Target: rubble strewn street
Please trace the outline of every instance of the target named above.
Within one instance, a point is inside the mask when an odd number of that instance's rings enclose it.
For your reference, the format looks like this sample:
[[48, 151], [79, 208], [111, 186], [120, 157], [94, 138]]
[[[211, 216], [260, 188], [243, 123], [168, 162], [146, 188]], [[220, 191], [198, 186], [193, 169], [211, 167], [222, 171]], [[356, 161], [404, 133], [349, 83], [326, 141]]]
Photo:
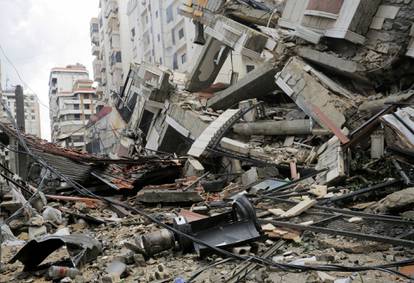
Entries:
[[[5, 118], [0, 120], [0, 142], [14, 151], [25, 177], [1, 163], [1, 282], [327, 282], [331, 283], [372, 282], [411, 282], [414, 278], [414, 26], [414, 1], [378, 0], [361, 1], [341, 0], [265, 0], [191, 0], [181, 3], [178, 13], [193, 20], [201, 50], [190, 72], [184, 73], [146, 62], [131, 64], [121, 91], [113, 96], [113, 104], [102, 107], [83, 130], [92, 137], [95, 130], [116, 122], [123, 127], [113, 146], [102, 145], [109, 154], [60, 146], [26, 134], [13, 118], [7, 105], [1, 101]], [[229, 83], [219, 81], [220, 70], [233, 52], [257, 64], [247, 75]], [[106, 143], [92, 138], [89, 144]]]

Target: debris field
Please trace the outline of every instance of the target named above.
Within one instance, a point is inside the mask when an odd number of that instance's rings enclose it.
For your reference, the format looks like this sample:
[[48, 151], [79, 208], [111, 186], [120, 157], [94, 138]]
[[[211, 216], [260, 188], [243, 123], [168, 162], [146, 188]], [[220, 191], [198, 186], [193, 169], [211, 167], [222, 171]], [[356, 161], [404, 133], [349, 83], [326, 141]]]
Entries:
[[[122, 92], [116, 98], [110, 111], [121, 117], [126, 126], [110, 157], [60, 147], [22, 133], [12, 119], [0, 122], [0, 133], [18, 144], [19, 157], [22, 152], [28, 161], [28, 175], [25, 180], [1, 163], [1, 282], [331, 282], [340, 283], [363, 282], [410, 282], [414, 277], [414, 60], [414, 1], [379, 0], [355, 1], [290, 0], [278, 1], [233, 0], [201, 1], [191, 0], [181, 4], [180, 13], [193, 19], [198, 32], [197, 41], [203, 46], [191, 72], [184, 74], [146, 63], [132, 64]], [[255, 62], [255, 68], [245, 76], [229, 84], [217, 81], [221, 68], [234, 51]], [[104, 123], [111, 115], [99, 115], [89, 123]]]

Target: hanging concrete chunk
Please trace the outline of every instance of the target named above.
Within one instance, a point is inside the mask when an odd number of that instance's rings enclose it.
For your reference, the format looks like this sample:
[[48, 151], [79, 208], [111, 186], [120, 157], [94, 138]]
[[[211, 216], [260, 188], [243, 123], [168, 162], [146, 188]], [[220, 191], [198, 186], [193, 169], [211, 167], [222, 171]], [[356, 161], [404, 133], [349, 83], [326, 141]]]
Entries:
[[226, 109], [241, 101], [252, 98], [257, 98], [267, 94], [275, 90], [277, 87], [273, 79], [277, 71], [273, 63], [265, 63], [264, 64], [252, 71], [246, 76], [244, 77], [235, 84], [224, 90], [216, 93], [215, 96], [208, 101], [207, 106], [216, 109]]
[[311, 67], [306, 64], [300, 59], [294, 56], [286, 65], [282, 71], [276, 75], [276, 83], [286, 94], [292, 98], [295, 102], [306, 114], [314, 119], [318, 124], [327, 129], [330, 128], [329, 123], [314, 111], [316, 107], [339, 129], [342, 127], [346, 120], [343, 112], [349, 107], [348, 103], [332, 93], [327, 89], [313, 76], [306, 71], [311, 71]]

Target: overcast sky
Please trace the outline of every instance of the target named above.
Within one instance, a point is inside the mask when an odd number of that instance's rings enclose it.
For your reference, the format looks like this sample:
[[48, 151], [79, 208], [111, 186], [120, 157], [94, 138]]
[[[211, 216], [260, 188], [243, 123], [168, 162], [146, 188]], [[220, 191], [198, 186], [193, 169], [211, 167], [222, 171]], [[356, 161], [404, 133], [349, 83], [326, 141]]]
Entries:
[[[87, 67], [92, 78], [92, 62], [91, 47], [89, 35], [89, 24], [91, 17], [98, 16], [98, 0], [0, 0], [0, 43], [9, 58], [14, 64], [20, 73], [23, 79], [39, 97], [43, 104], [48, 105], [48, 82], [50, 69], [57, 66], [65, 66], [70, 64], [79, 63], [83, 64]], [[8, 86], [22, 83], [0, 51], [0, 57], [2, 72], [2, 86], [5, 87], [6, 79], [9, 79]], [[40, 104], [42, 131], [42, 138], [50, 139], [49, 110]]]

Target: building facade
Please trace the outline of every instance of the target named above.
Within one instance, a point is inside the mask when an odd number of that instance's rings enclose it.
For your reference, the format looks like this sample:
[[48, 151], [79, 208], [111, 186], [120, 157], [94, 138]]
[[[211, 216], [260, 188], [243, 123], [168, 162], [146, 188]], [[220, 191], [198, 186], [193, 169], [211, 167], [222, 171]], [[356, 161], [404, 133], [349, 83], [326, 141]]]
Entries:
[[54, 68], [51, 70], [49, 84], [49, 98], [52, 142], [56, 143], [64, 147], [73, 147], [79, 149], [85, 149], [85, 128], [91, 116], [96, 113], [96, 105], [98, 104], [99, 98], [93, 85], [93, 81], [89, 80], [89, 76], [87, 70], [83, 65], [78, 64], [69, 66], [62, 68]]
[[[124, 88], [129, 88], [126, 84], [130, 76], [135, 74], [130, 72], [132, 65], [145, 63], [162, 66], [172, 70], [184, 73], [191, 73], [196, 64], [196, 60], [206, 47], [193, 43], [197, 32], [191, 18], [181, 15], [180, 9], [182, 0], [131, 0], [127, 1], [117, 0], [100, 0], [100, 11], [98, 17], [90, 19], [90, 34], [94, 59], [93, 64], [94, 81], [98, 83], [97, 91], [103, 93], [102, 106], [109, 107], [115, 111], [119, 106], [119, 102], [122, 98]], [[98, 113], [101, 120], [94, 124], [95, 131], [90, 130], [88, 136], [88, 148], [96, 153], [95, 149], [99, 149], [102, 154], [108, 155], [111, 151], [112, 146], [119, 143], [119, 131], [125, 127], [125, 120], [113, 110], [109, 116], [107, 113]], [[220, 71], [216, 81], [227, 85], [240, 79], [257, 66], [255, 62], [236, 52], [231, 52]]]
[[93, 64], [94, 81], [99, 82], [98, 92], [103, 92], [103, 99], [106, 104], [110, 104], [114, 97], [119, 94], [123, 85], [124, 75], [128, 73], [129, 67], [132, 57], [132, 49], [129, 37], [129, 28], [128, 19], [126, 15], [126, 1], [116, 0], [100, 0], [100, 12], [97, 18], [92, 18], [90, 24], [90, 34], [92, 46], [92, 53], [95, 57]]
[[144, 62], [155, 64], [163, 65], [171, 69], [185, 71], [189, 68], [190, 62], [194, 54], [196, 47], [193, 43], [195, 32], [194, 27], [189, 18], [181, 16], [178, 12], [181, 2], [180, 0], [163, 0], [147, 1], [129, 0], [127, 9], [127, 13], [129, 20], [130, 34], [130, 38], [133, 48], [132, 56], [135, 62], [139, 63]]
[[[38, 100], [35, 94], [24, 92], [24, 106], [25, 126], [25, 130], [26, 134], [32, 135], [41, 138], [41, 130], [40, 113]], [[3, 101], [8, 107], [11, 111], [13, 117], [16, 117], [16, 109], [15, 88], [10, 88], [2, 91], [2, 97]]]

